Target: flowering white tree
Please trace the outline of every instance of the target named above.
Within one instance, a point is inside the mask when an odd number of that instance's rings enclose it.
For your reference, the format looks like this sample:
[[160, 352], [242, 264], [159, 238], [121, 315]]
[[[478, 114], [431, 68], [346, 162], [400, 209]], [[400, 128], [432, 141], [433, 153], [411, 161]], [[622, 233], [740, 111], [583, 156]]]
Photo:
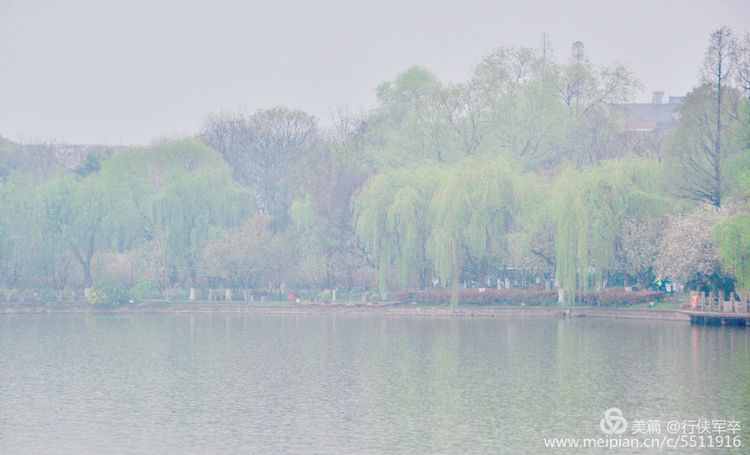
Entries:
[[[633, 279], [645, 288], [651, 281], [653, 273], [653, 268], [660, 250], [660, 243], [666, 227], [666, 218], [658, 217], [643, 219], [629, 217], [624, 219], [620, 227], [619, 244], [616, 253], [616, 263], [612, 271], [623, 274], [627, 278]], [[629, 285], [626, 280], [625, 285]]]
[[670, 219], [659, 246], [659, 253], [655, 260], [654, 270], [657, 276], [670, 278], [681, 281], [687, 281], [698, 276], [708, 277], [722, 274], [712, 227], [730, 215], [729, 208], [718, 208], [714, 206], [707, 205], [694, 212], [675, 216]]

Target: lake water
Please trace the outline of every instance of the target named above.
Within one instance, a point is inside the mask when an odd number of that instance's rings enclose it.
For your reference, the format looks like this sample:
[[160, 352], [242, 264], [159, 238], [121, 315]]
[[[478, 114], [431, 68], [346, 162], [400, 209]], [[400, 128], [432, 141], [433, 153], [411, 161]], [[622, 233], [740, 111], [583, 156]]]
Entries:
[[723, 420], [739, 422], [742, 448], [719, 453], [750, 452], [750, 329], [692, 326], [687, 323], [590, 319], [453, 319], [370, 315], [57, 314], [53, 315], [0, 315], [0, 453], [464, 453], [544, 453], [544, 438], [600, 438], [605, 436], [600, 426], [605, 410], [617, 406], [630, 424], [622, 437], [645, 437], [632, 431], [644, 427], [638, 420], [660, 422], [660, 436], [667, 436], [668, 421]]

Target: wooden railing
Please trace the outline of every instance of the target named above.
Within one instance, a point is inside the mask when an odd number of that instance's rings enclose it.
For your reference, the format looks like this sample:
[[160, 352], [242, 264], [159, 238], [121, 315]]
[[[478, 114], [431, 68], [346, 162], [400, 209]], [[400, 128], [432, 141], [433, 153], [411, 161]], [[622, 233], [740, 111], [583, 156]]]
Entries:
[[691, 291], [690, 301], [681, 303], [681, 309], [692, 311], [722, 313], [732, 313], [745, 314], [749, 313], [750, 301], [750, 296], [744, 295], [741, 297], [732, 292], [727, 295], [723, 292], [711, 292], [707, 293], [703, 292]]

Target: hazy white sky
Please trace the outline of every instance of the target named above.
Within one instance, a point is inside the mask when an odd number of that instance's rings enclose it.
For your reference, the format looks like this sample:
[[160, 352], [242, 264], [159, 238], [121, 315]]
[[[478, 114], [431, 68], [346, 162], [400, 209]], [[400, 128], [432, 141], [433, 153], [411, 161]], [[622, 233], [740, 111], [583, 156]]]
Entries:
[[646, 88], [638, 99], [649, 99], [651, 90], [664, 90], [669, 94], [683, 95], [694, 85], [710, 31], [728, 24], [738, 34], [750, 30], [750, 0], [581, 0], [409, 1], [386, 0], [256, 1], [80, 0], [58, 1], [0, 0], [0, 135], [25, 142], [34, 141], [116, 144], [148, 143], [154, 138], [195, 133], [208, 113], [226, 110], [252, 110], [280, 105], [302, 109], [326, 120], [331, 110], [344, 103], [355, 109], [373, 107], [375, 87], [416, 63], [431, 69], [444, 82], [463, 80], [478, 61], [498, 46], [538, 46], [545, 31], [550, 37], [557, 58], [567, 58], [571, 42], [580, 39], [594, 64], [621, 62], [630, 65]]

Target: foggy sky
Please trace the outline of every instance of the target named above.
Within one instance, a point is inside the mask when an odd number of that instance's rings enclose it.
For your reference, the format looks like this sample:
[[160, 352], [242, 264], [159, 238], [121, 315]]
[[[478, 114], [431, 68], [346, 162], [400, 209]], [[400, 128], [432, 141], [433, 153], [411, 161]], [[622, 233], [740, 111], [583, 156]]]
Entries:
[[444, 82], [464, 80], [477, 62], [498, 46], [539, 46], [543, 32], [549, 35], [557, 59], [566, 60], [572, 41], [581, 40], [593, 64], [628, 63], [645, 87], [638, 100], [648, 100], [653, 89], [682, 96], [696, 84], [697, 74], [711, 31], [726, 24], [738, 34], [750, 31], [750, 3], [746, 0], [519, 1], [461, 1], [409, 2], [392, 0], [250, 1], [105, 1], [101, 0], [53, 1], [0, 0], [0, 135], [21, 142], [53, 142], [113, 144], [147, 143], [155, 139], [196, 133], [206, 115], [221, 111], [253, 110], [281, 105], [305, 110], [326, 121], [334, 107], [346, 104], [356, 111], [375, 106], [374, 88], [412, 65], [426, 66]]

